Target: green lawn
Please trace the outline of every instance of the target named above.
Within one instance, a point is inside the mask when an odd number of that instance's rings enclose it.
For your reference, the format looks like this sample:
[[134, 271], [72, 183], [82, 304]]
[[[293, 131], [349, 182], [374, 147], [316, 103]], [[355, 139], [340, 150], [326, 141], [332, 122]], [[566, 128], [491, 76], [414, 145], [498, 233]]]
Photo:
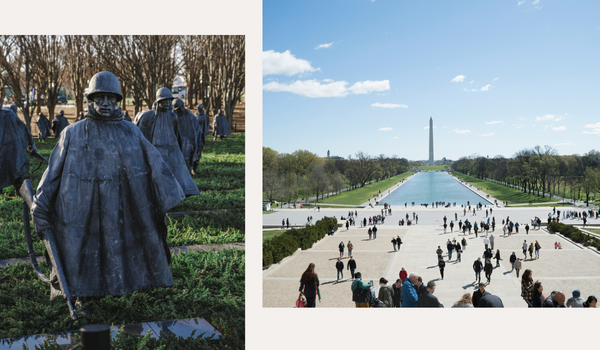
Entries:
[[569, 204], [563, 204], [550, 203], [546, 204], [537, 204], [527, 205], [529, 204], [523, 205], [509, 205], [509, 207], [573, 207]]
[[590, 229], [586, 227], [587, 228], [583, 228], [586, 230], [597, 234], [600, 234], [600, 229]]
[[357, 189], [345, 192], [323, 199], [312, 203], [319, 205], [323, 203], [354, 205], [360, 205], [377, 195], [380, 191], [384, 191], [391, 187], [396, 183], [412, 175], [414, 173], [409, 171], [381, 181], [373, 183]]
[[422, 171], [435, 171], [444, 170], [448, 168], [449, 167], [445, 166], [441, 165], [443, 166], [418, 166], [417, 168]]
[[286, 232], [286, 230], [272, 230], [270, 231], [263, 231], [263, 241], [265, 241], [269, 240]]
[[275, 211], [264, 211], [263, 209], [263, 215], [271, 214], [277, 212]]
[[519, 190], [509, 187], [490, 181], [484, 180], [454, 171], [451, 174], [468, 183], [478, 188], [481, 188], [482, 191], [494, 197], [500, 201], [508, 201], [508, 204], [514, 203], [515, 204], [533, 202], [533, 203], [552, 202], [558, 202], [558, 199], [552, 199], [535, 195], [530, 195]]

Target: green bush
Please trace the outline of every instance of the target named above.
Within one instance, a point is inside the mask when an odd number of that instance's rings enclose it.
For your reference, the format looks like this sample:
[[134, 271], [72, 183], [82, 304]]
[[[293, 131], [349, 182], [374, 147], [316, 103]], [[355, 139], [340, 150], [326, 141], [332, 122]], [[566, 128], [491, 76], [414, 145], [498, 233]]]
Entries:
[[316, 225], [309, 225], [305, 228], [301, 229], [291, 229], [282, 234], [271, 239], [263, 243], [263, 267], [267, 267], [274, 263], [277, 263], [286, 257], [294, 253], [299, 248], [305, 250], [311, 248], [313, 244], [321, 239], [330, 232], [332, 227], [337, 231], [337, 219], [326, 217], [314, 223]]
[[584, 233], [577, 228], [573, 226], [555, 222], [551, 222], [548, 226], [549, 231], [553, 232], [557, 232], [567, 237], [575, 242], [580, 243], [586, 246], [592, 246], [600, 250], [600, 240], [590, 235]]

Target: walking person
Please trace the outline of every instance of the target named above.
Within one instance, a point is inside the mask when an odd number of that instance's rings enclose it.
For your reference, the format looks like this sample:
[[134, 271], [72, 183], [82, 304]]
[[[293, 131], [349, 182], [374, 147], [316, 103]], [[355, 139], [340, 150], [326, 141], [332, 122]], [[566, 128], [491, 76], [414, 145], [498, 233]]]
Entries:
[[524, 259], [526, 259], [527, 254], [527, 250], [528, 246], [526, 240], [524, 240], [524, 242], [522, 246], [523, 253], [524, 255]]
[[467, 242], [465, 238], [463, 237], [461, 242], [462, 244], [461, 250], [462, 248], [462, 250], [466, 250]]
[[388, 285], [388, 280], [383, 277], [381, 277], [379, 283], [380, 281], [380, 287], [378, 295], [378, 299], [385, 304], [386, 307], [393, 307], [394, 305], [393, 299], [394, 291], [392, 287]]
[[408, 275], [408, 273], [405, 269], [403, 265], [399, 273], [399, 277], [402, 282], [404, 282], [406, 279]]
[[397, 243], [396, 238], [392, 238], [391, 242], [393, 245], [394, 252], [395, 251], [397, 251], [396, 247]]
[[352, 257], [353, 245], [350, 240], [349, 240], [346, 246], [348, 251], [348, 257]]
[[515, 263], [517, 259], [515, 252], [513, 252], [510, 257], [509, 260], [511, 264], [512, 268], [511, 267], [511, 272], [513, 271], [515, 267]]
[[373, 235], [373, 239], [376, 239], [377, 229], [377, 228], [378, 227], [374, 226], [372, 231]]
[[282, 230], [285, 229], [285, 219], [282, 219], [282, 227], [281, 228]]
[[362, 276], [360, 272], [356, 272], [354, 277], [355, 279], [352, 283], [351, 288], [353, 296], [352, 300], [354, 301], [357, 308], [361, 307], [362, 308], [369, 308], [368, 295], [373, 284], [370, 282], [366, 285], [362, 280]]
[[349, 220], [346, 220], [346, 225], [345, 225], [348, 232], [349, 228]]
[[475, 274], [475, 280], [481, 283], [481, 272], [483, 268], [483, 265], [481, 261], [481, 258], [479, 258], [474, 262], [473, 267]]
[[343, 256], [344, 250], [345, 245], [344, 244], [342, 240], [338, 246], [340, 253], [340, 258], [344, 257]]
[[526, 269], [523, 274], [521, 283], [521, 287], [522, 291], [521, 295], [528, 305], [528, 307], [532, 307], [533, 303], [534, 286], [534, 282], [532, 277], [532, 273], [530, 269]]
[[368, 231], [369, 240], [371, 240], [372, 236], [372, 228], [370, 227], [369, 226]]
[[454, 246], [452, 242], [448, 238], [447, 244], [447, 248], [449, 260], [450, 262], [452, 255], [452, 251], [454, 250]]
[[393, 296], [393, 307], [397, 307], [395, 308], [401, 307], [402, 295], [401, 293], [402, 281], [401, 279], [397, 279], [396, 283], [393, 284], [392, 287], [394, 293]]
[[536, 259], [539, 259], [539, 252], [541, 247], [538, 241], [536, 239], [534, 247]]
[[534, 246], [532, 242], [529, 246], [528, 251], [529, 251], [530, 259], [533, 259], [533, 256]]
[[337, 282], [339, 282], [340, 278], [340, 274], [342, 279], [343, 279], [343, 275], [344, 263], [340, 260], [342, 259], [338, 258], [336, 263], [337, 275]]
[[291, 228], [290, 227], [289, 218], [286, 219], [287, 229]]
[[520, 258], [516, 258], [514, 265], [514, 269], [516, 270], [516, 274], [517, 278], [519, 277], [519, 273], [522, 266], [522, 264]]
[[530, 226], [529, 228], [529, 224], [526, 224], [525, 228], [526, 232], [526, 234], [528, 234]]
[[351, 274], [351, 279], [354, 280], [354, 278], [356, 267], [356, 262], [351, 255], [347, 264], [347, 269], [350, 270]]
[[487, 284], [490, 284], [491, 282], [491, 276], [493, 271], [493, 267], [489, 259], [487, 259], [484, 268], [485, 276], [487, 280]]
[[500, 256], [500, 252], [498, 248], [497, 251], [494, 257], [495, 258], [497, 262], [496, 267], [500, 267], [500, 265], [499, 261], [502, 260]]
[[310, 263], [306, 271], [301, 276], [299, 292], [303, 294], [307, 301], [307, 307], [311, 307], [314, 308], [315, 306], [316, 297], [319, 296], [319, 302], [321, 302], [321, 298], [319, 288], [319, 281], [318, 276], [315, 272], [315, 263]]
[[398, 251], [400, 251], [401, 246], [403, 243], [400, 237], [399, 238], [399, 234], [396, 239], [396, 243]]
[[495, 238], [493, 234], [494, 233], [491, 233], [489, 239], [491, 251], [492, 250], [494, 249], [494, 244]]
[[438, 264], [438, 265], [440, 272], [441, 278], [443, 281], [444, 277], [444, 271], [446, 263], [444, 262], [443, 257], [440, 257]]
[[438, 262], [441, 257], [442, 257], [443, 251], [439, 245], [438, 248], [436, 251], [437, 257]]

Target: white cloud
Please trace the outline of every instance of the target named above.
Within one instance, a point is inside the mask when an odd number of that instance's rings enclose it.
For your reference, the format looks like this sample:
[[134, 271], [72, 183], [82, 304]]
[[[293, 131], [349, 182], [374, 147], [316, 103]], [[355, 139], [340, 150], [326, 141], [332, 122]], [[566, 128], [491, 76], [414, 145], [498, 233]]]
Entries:
[[355, 94], [366, 94], [370, 92], [377, 91], [383, 91], [390, 90], [389, 80], [377, 81], [372, 81], [368, 80], [363, 82], [358, 82], [354, 84], [350, 87], [350, 91]]
[[383, 103], [375, 103], [371, 105], [371, 107], [390, 108], [408, 108], [408, 106], [406, 105], [397, 104]]
[[377, 130], [382, 131], [391, 131], [394, 129], [390, 127], [383, 127]]
[[484, 123], [488, 125], [499, 124], [504, 124], [504, 122], [502, 121], [493, 121], [489, 122]]
[[470, 84], [474, 83], [474, 80], [472, 80], [468, 83]]
[[496, 81], [500, 79], [500, 77], [497, 77], [493, 79], [492, 82]]
[[472, 89], [471, 92], [473, 92], [480, 91], [478, 89]]
[[399, 139], [397, 138], [399, 137], [395, 136], [390, 139]]
[[314, 68], [309, 61], [302, 59], [298, 59], [287, 50], [282, 53], [276, 52], [273, 50], [263, 51], [263, 75], [283, 75], [290, 76], [307, 72], [312, 72], [320, 70], [320, 68]]
[[584, 134], [600, 134], [600, 128], [595, 128], [591, 131], [583, 131]]
[[324, 48], [328, 48], [330, 47], [335, 43], [333, 42], [329, 43], [323, 44], [317, 46], [316, 48], [315, 46], [315, 50], [321, 49]]
[[330, 79], [324, 79], [323, 82], [328, 83], [334, 82], [334, 80]]
[[484, 137], [490, 136], [494, 136], [495, 135], [493, 131], [492, 133], [482, 134], [479, 136], [486, 136]]
[[585, 125], [585, 128], [600, 128], [600, 122], [599, 122], [595, 124], [589, 124]]
[[299, 80], [292, 83], [287, 83], [271, 82], [264, 85], [262, 90], [276, 92], [289, 92], [311, 98], [338, 97], [343, 97], [349, 94], [365, 94], [374, 91], [378, 91], [389, 90], [389, 81], [372, 81], [358, 82], [350, 87], [347, 86], [349, 82], [343, 81], [333, 81], [329, 80], [325, 81], [311, 80]]
[[517, 129], [525, 128], [527, 126], [523, 124], [514, 124], [513, 126]]
[[457, 76], [450, 81], [452, 82], [463, 82], [466, 76], [462, 75], [459, 75]]
[[464, 88], [463, 89], [464, 91], [469, 92], [470, 92], [468, 89]]
[[534, 0], [532, 4], [534, 5], [539, 3], [541, 1], [539, 0]]
[[538, 116], [536, 117], [536, 121], [544, 121], [546, 120], [559, 121], [565, 118], [564, 117], [564, 116], [546, 115], [544, 116]]
[[521, 1], [518, 1], [518, 6], [520, 6], [525, 3], [525, 0]]
[[483, 91], [487, 91], [492, 87], [491, 84], [487, 84], [487, 85], [481, 88], [480, 90]]
[[556, 143], [558, 144], [553, 144], [556, 146], [572, 145], [574, 144], [571, 143]]
[[455, 129], [454, 132], [461, 134], [467, 134], [471, 132], [470, 130], [463, 130]]
[[561, 126], [557, 127], [553, 127], [552, 130], [557, 131], [561, 131], [566, 130], [566, 127], [564, 126]]

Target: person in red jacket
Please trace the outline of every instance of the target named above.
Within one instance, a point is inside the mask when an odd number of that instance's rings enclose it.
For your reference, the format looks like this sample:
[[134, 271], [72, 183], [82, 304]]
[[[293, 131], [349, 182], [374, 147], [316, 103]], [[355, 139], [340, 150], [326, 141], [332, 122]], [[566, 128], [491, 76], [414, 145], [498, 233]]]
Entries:
[[408, 275], [408, 274], [404, 267], [402, 267], [399, 273], [399, 276], [403, 283], [405, 281]]

